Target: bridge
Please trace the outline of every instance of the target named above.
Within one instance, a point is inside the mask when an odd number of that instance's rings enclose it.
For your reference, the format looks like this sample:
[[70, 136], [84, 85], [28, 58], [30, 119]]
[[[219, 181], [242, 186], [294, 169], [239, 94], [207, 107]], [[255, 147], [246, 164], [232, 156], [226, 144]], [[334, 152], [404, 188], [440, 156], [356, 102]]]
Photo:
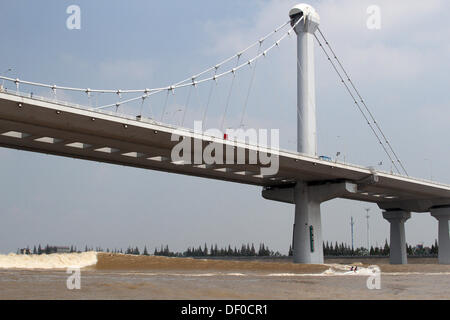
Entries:
[[[411, 217], [411, 212], [430, 212], [438, 221], [439, 263], [450, 264], [450, 185], [409, 177], [402, 163], [319, 28], [319, 16], [310, 5], [299, 4], [289, 12], [289, 21], [251, 46], [259, 46], [258, 55], [239, 65], [239, 60], [248, 49], [240, 52], [219, 64], [187, 79], [167, 87], [149, 89], [113, 90], [63, 87], [20, 80], [1, 76], [1, 80], [16, 84], [16, 90], [6, 89], [3, 84], [0, 88], [0, 146], [9, 148], [102, 162], [259, 186], [265, 199], [295, 204], [295, 223], [293, 229], [293, 247], [294, 261], [298, 263], [323, 263], [320, 204], [331, 199], [340, 198], [375, 203], [383, 210], [383, 217], [390, 222], [391, 263], [407, 264], [404, 222]], [[181, 88], [194, 89], [205, 83], [214, 83], [221, 77], [229, 76], [233, 79], [244, 67], [253, 65], [254, 72], [258, 58], [263, 58], [293, 32], [297, 33], [298, 115], [298, 152], [283, 150], [276, 146], [261, 144], [245, 135], [251, 131], [240, 130], [237, 136], [222, 133], [224, 123], [219, 131], [204, 130], [201, 124], [193, 129], [168, 124], [142, 115], [121, 114], [117, 111], [121, 105], [138, 101], [143, 104], [153, 94], [169, 94]], [[397, 172], [384, 172], [360, 166], [331, 161], [317, 156], [314, 77], [314, 41], [319, 44], [367, 121]], [[96, 92], [118, 96], [118, 102], [98, 107], [79, 105], [56, 99], [56, 92], [61, 90], [80, 92], [89, 95]], [[44, 98], [18, 90], [20, 85], [34, 86], [53, 90], [54, 98]], [[289, 30], [264, 51], [261, 46], [266, 40], [290, 25]], [[221, 67], [234, 59], [238, 61], [233, 69], [218, 73]], [[140, 95], [123, 101], [120, 95], [138, 93]]]

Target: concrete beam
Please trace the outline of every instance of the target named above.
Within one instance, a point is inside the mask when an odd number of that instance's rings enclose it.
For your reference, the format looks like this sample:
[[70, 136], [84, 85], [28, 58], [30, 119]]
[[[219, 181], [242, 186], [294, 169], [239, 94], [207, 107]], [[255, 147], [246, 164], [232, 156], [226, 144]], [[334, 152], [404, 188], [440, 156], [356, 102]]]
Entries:
[[264, 199], [282, 202], [287, 203], [294, 204], [294, 190], [295, 186], [290, 186], [288, 187], [277, 187], [263, 188], [262, 192], [262, 196]]
[[357, 192], [357, 185], [353, 183], [349, 182], [342, 182], [340, 183], [329, 183], [311, 186], [309, 186], [311, 197], [311, 199], [317, 202], [324, 202], [336, 198], [344, 196], [344, 195]]
[[445, 198], [438, 198], [422, 199], [418, 199], [398, 200], [394, 200], [385, 202], [381, 202], [377, 203], [378, 207], [383, 210], [390, 211], [398, 210], [402, 210], [410, 212], [430, 212], [431, 207], [444, 206], [449, 203], [449, 200]]
[[[357, 192], [357, 185], [353, 183], [349, 182], [344, 182], [334, 183], [330, 182], [324, 184], [308, 186], [310, 196], [312, 200], [321, 203], [335, 198], [342, 197], [346, 195], [353, 194]], [[295, 204], [295, 197], [294, 192], [295, 186], [282, 186], [278, 187], [273, 187], [263, 188], [262, 193], [262, 197], [268, 200], [278, 201], [286, 203]]]

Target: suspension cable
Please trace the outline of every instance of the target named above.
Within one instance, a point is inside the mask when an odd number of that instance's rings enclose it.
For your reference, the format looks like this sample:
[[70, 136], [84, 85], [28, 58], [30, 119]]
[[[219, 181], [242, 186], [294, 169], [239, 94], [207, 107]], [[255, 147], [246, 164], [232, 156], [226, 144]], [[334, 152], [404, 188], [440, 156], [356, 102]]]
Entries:
[[380, 133], [382, 137], [392, 153], [398, 163], [406, 175], [409, 176], [402, 162], [397, 155], [394, 150], [392, 146], [376, 120], [373, 114], [370, 110], [365, 101], [359, 92], [348, 74], [342, 64], [340, 60], [337, 56], [329, 43], [320, 29], [321, 28], [317, 28], [319, 32], [325, 43], [330, 50], [334, 58], [337, 62], [344, 74], [347, 80], [350, 84], [361, 102], [368, 113], [374, 124]]
[[[144, 93], [145, 97], [168, 90], [173, 90], [179, 88], [187, 87], [193, 84], [195, 85], [214, 80], [215, 82], [220, 78], [238, 71], [244, 67], [250, 65], [263, 56], [265, 57], [270, 50], [279, 45], [280, 42], [288, 36], [299, 22], [299, 20], [283, 36], [263, 52], [243, 63], [235, 68], [226, 71], [219, 74], [217, 74], [218, 69], [224, 64], [241, 55], [253, 47], [264, 42], [268, 38], [279, 31], [291, 22], [289, 21], [285, 23], [259, 40], [247, 47], [247, 48], [228, 58], [218, 64], [203, 71], [189, 78], [170, 86], [148, 89], [117, 90], [101, 89], [89, 89], [90, 92], [95, 93], [114, 93], [121, 92], [122, 94], [135, 93]], [[28, 85], [44, 87], [52, 89], [55, 93], [56, 89], [61, 90], [78, 91], [87, 92], [85, 88], [66, 87], [21, 80], [17, 78], [16, 79], [3, 76], [0, 76], [0, 79]], [[105, 105], [97, 106], [94, 110], [102, 109], [112, 107], [139, 100], [143, 97], [141, 95], [136, 97]], [[199, 77], [212, 70], [216, 71], [215, 72], [214, 76], [199, 80], [195, 80]], [[192, 83], [185, 83], [188, 81], [192, 81]]]
[[[208, 68], [201, 72], [183, 80], [169, 86], [164, 87], [160, 88], [147, 89], [134, 89], [120, 90], [121, 93], [145, 93], [157, 91], [160, 92], [166, 89], [184, 87], [186, 82], [192, 81], [205, 74], [218, 68], [246, 52], [261, 42], [263, 42], [270, 37], [278, 32], [290, 23], [290, 21], [287, 21], [257, 41], [256, 41], [243, 50], [242, 50], [212, 67]], [[29, 85], [50, 88], [55, 90], [80, 91], [85, 92], [86, 88], [69, 87], [53, 85], [35, 82], [21, 80], [17, 78], [16, 79], [3, 76], [0, 76], [0, 80], [1, 79], [17, 83], [21, 83]], [[118, 90], [106, 89], [90, 89], [91, 92], [112, 93], [117, 93]]]
[[316, 34], [313, 35], [316, 39], [319, 45], [325, 54], [328, 60], [331, 64], [336, 72], [341, 81], [342, 85], [343, 84], [353, 100], [355, 104], [361, 113], [380, 144], [388, 157], [390, 161], [399, 174], [401, 174], [401, 173], [392, 157], [383, 143], [375, 129], [372, 125], [366, 114], [363, 111], [357, 100], [353, 94], [339, 71], [320, 41]]

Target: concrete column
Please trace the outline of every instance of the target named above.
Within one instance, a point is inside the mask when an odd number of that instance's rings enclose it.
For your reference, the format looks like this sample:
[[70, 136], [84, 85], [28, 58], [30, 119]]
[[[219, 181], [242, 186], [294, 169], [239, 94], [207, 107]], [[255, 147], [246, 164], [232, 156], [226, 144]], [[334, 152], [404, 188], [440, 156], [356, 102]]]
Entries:
[[383, 217], [390, 222], [390, 264], [407, 264], [406, 238], [405, 235], [405, 228], [404, 224], [406, 220], [410, 218], [411, 216], [410, 212], [403, 211], [398, 210], [398, 211], [383, 211]]
[[295, 210], [295, 214], [293, 240], [293, 253], [294, 263], [317, 264], [324, 264], [323, 254], [320, 203], [319, 201], [315, 201], [310, 189], [305, 183], [298, 182], [295, 187], [294, 192]]
[[321, 219], [320, 204], [326, 201], [349, 194], [353, 194], [357, 192], [357, 185], [350, 182], [329, 183], [312, 185], [300, 181], [293, 187], [278, 188], [276, 187], [263, 189], [262, 195], [265, 199], [295, 204], [295, 213], [292, 244], [294, 260], [295, 263], [322, 264], [324, 260], [323, 255], [323, 245], [321, 225]]
[[438, 258], [439, 264], [450, 264], [450, 206], [448, 207], [433, 208], [430, 210], [432, 216], [438, 220], [438, 243], [439, 249]]

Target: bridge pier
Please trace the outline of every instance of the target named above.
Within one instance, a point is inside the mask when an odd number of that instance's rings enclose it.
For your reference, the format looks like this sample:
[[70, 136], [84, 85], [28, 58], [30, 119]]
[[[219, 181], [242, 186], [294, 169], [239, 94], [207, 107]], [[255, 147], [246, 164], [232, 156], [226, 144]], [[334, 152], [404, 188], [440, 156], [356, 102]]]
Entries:
[[292, 246], [294, 263], [313, 264], [324, 264], [323, 243], [321, 221], [321, 214], [320, 205], [324, 202], [341, 196], [347, 193], [353, 193], [357, 191], [357, 185], [348, 182], [336, 183], [329, 183], [318, 185], [308, 185], [307, 183], [298, 181], [293, 189], [293, 202], [295, 205], [295, 212], [293, 234], [293, 241]]
[[405, 222], [411, 217], [411, 213], [406, 211], [398, 210], [391, 211], [383, 211], [383, 218], [389, 221], [390, 225], [390, 264], [407, 264], [406, 238], [405, 233]]
[[438, 247], [439, 245], [438, 258], [439, 264], [450, 264], [450, 205], [445, 207], [441, 207], [431, 208], [430, 212], [432, 216], [438, 220]]
[[324, 262], [322, 241], [320, 201], [319, 202], [312, 198], [311, 189], [304, 183], [298, 182], [294, 189], [295, 213], [293, 233], [293, 241], [292, 246], [294, 263], [319, 264], [323, 264]]
[[357, 185], [349, 182], [331, 183], [312, 185], [302, 181], [298, 181], [294, 187], [270, 188], [263, 189], [262, 196], [266, 199], [295, 204], [295, 211], [292, 246], [294, 263], [315, 264], [320, 264], [324, 263], [322, 234], [321, 223], [321, 216], [320, 205], [324, 202], [351, 193], [357, 192]]

